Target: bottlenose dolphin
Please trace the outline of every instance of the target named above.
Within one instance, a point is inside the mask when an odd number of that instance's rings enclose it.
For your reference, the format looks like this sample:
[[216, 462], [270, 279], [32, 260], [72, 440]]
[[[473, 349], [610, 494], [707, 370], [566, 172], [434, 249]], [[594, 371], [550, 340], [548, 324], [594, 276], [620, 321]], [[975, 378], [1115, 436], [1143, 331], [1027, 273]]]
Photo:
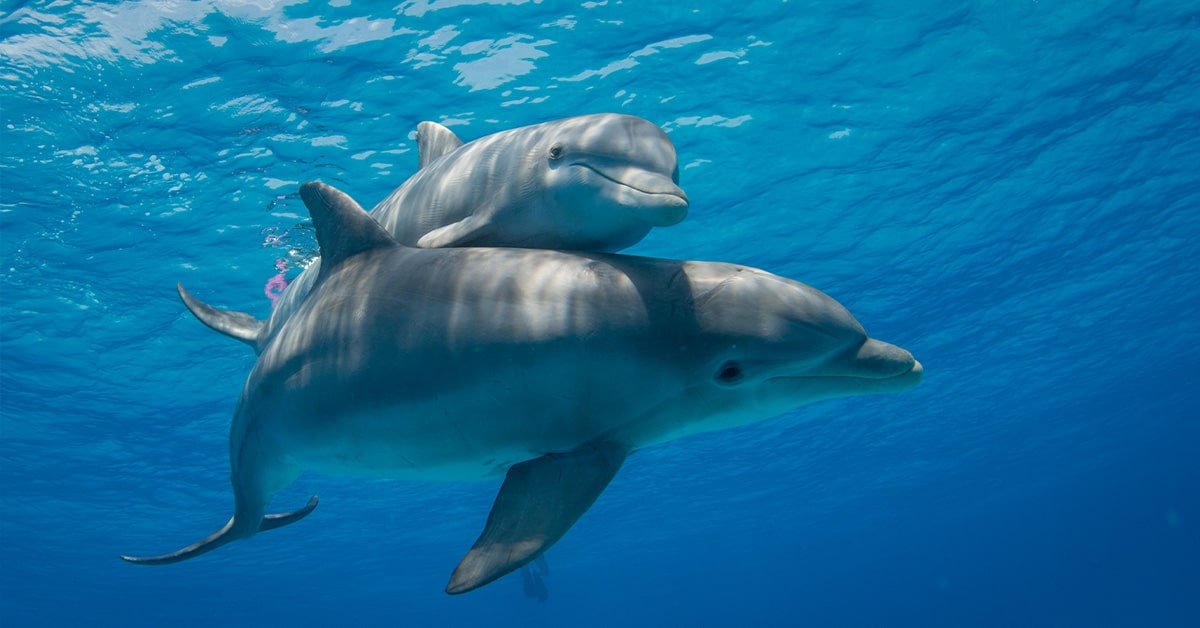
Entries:
[[[640, 241], [652, 227], [674, 225], [685, 218], [689, 206], [686, 195], [678, 185], [678, 161], [672, 142], [659, 127], [642, 118], [618, 114], [596, 114], [568, 118], [499, 132], [464, 144], [446, 126], [424, 121], [418, 126], [419, 171], [372, 209], [371, 214], [400, 244], [428, 248], [468, 246], [496, 246], [598, 251], [616, 251]], [[180, 294], [189, 311], [211, 328], [260, 350], [305, 298], [319, 273], [319, 259], [292, 282], [274, 308], [268, 322], [246, 314], [212, 307], [181, 290]]]
[[264, 517], [272, 496], [307, 470], [407, 479], [466, 481], [505, 477], [480, 537], [455, 569], [445, 590], [452, 595], [473, 590], [529, 563], [554, 544], [595, 501], [632, 451], [664, 441], [762, 420], [822, 398], [904, 391], [918, 384], [924, 369], [907, 350], [871, 338], [845, 307], [815, 288], [759, 270], [733, 264], [663, 260], [611, 254], [504, 248], [419, 249], [402, 245], [346, 195], [325, 184], [306, 183], [300, 193], [311, 213], [324, 262], [312, 292], [262, 350], [245, 384], [231, 426], [230, 455], [235, 514], [221, 530], [191, 546], [163, 556], [124, 559], [145, 565], [178, 562], [303, 517], [316, 502], [296, 512]]

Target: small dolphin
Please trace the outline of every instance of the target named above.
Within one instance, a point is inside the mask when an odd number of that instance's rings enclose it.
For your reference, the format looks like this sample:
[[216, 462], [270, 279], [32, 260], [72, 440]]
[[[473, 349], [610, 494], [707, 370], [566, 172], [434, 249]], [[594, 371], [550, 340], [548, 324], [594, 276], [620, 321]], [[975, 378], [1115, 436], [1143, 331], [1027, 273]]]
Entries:
[[675, 225], [686, 217], [689, 201], [678, 184], [678, 160], [670, 139], [658, 126], [641, 118], [617, 113], [580, 116], [499, 132], [462, 145], [449, 129], [428, 121], [418, 127], [420, 170], [373, 209], [371, 214], [402, 244], [431, 248], [459, 246], [495, 246], [597, 251], [616, 251], [642, 240], [652, 227]]
[[904, 391], [920, 383], [924, 369], [907, 350], [873, 339], [841, 304], [812, 287], [759, 270], [732, 264], [664, 260], [609, 254], [502, 248], [419, 249], [402, 245], [346, 195], [322, 183], [303, 184], [300, 194], [311, 213], [324, 262], [312, 292], [263, 349], [246, 382], [231, 425], [230, 454], [236, 513], [220, 531], [182, 550], [152, 558], [122, 557], [143, 564], [174, 563], [302, 518], [316, 503], [293, 513], [264, 516], [272, 496], [307, 470], [407, 479], [466, 481], [505, 477], [480, 537], [452, 573], [446, 592], [454, 595], [478, 588], [533, 561], [560, 538], [595, 501], [633, 450], [689, 435], [756, 422], [823, 398]]
[[[372, 209], [371, 214], [400, 244], [429, 248], [472, 246], [495, 246], [597, 251], [616, 251], [640, 241], [652, 227], [674, 225], [685, 218], [689, 206], [687, 196], [678, 185], [678, 161], [672, 142], [660, 128], [643, 118], [618, 114], [596, 114], [569, 118], [499, 132], [464, 144], [446, 126], [424, 121], [418, 126], [419, 171]], [[208, 327], [248, 344], [258, 352], [306, 297], [319, 273], [319, 259], [291, 283], [276, 305], [268, 322], [246, 314], [213, 308], [180, 289], [180, 295], [188, 309]]]

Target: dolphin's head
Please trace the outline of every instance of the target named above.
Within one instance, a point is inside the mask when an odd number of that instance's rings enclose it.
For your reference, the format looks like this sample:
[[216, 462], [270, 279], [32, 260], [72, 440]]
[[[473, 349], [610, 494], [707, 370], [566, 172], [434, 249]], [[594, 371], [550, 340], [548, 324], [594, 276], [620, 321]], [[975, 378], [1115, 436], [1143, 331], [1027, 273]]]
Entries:
[[653, 227], [674, 225], [685, 218], [689, 206], [687, 196], [679, 186], [679, 168], [674, 146], [662, 129], [646, 120], [633, 116], [614, 114], [598, 114], [565, 119], [547, 129], [535, 148], [542, 164], [548, 198], [581, 233], [607, 234], [611, 241], [598, 243], [597, 249], [616, 250], [637, 242]]
[[921, 382], [924, 368], [907, 350], [869, 337], [857, 320], [840, 303], [810, 286], [762, 271], [733, 265], [689, 263], [685, 268], [693, 298], [694, 331], [684, 331], [680, 349], [688, 354], [679, 362], [688, 364], [683, 404], [692, 408], [692, 423], [681, 428], [687, 432], [707, 431], [762, 420], [814, 401], [835, 397], [905, 391]]

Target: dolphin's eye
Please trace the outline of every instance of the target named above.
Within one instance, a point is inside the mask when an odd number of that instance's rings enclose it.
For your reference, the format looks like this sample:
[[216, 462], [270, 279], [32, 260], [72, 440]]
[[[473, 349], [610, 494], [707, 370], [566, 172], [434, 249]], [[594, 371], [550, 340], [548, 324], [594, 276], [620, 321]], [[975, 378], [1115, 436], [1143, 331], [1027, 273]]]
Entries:
[[726, 384], [734, 384], [740, 381], [743, 377], [743, 371], [740, 364], [735, 361], [728, 361], [721, 365], [716, 374], [716, 379], [719, 383]]
[[564, 147], [560, 144], [554, 144], [549, 150], [549, 158], [553, 160], [558, 159], [562, 157], [565, 151]]

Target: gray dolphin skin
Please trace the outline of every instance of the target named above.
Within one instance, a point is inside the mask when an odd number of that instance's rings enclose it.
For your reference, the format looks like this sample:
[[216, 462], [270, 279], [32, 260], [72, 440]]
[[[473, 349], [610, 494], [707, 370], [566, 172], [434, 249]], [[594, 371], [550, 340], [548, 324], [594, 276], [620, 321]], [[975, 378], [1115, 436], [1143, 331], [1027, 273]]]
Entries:
[[[568, 118], [499, 132], [464, 144], [446, 126], [424, 121], [417, 127], [420, 170], [371, 210], [371, 214], [400, 244], [428, 248], [479, 246], [543, 248], [565, 250], [616, 251], [640, 241], [653, 227], [674, 225], [685, 218], [689, 207], [687, 196], [678, 185], [678, 162], [673, 143], [659, 127], [644, 119], [622, 114], [596, 114]], [[276, 305], [268, 321], [257, 320], [247, 314], [212, 308], [181, 289], [180, 294], [191, 313], [211, 328], [260, 350], [305, 298], [319, 273], [319, 259], [292, 282]]]
[[424, 121], [418, 124], [417, 135], [419, 168], [424, 168], [437, 159], [463, 145], [463, 141], [449, 129], [442, 125], [431, 121]]
[[845, 307], [811, 286], [736, 264], [663, 260], [611, 254], [506, 248], [420, 249], [401, 244], [345, 194], [321, 183], [306, 183], [300, 193], [312, 216], [324, 262], [310, 295], [263, 348], [245, 384], [231, 426], [230, 455], [235, 514], [220, 531], [178, 552], [150, 558], [122, 557], [134, 563], [163, 564], [188, 559], [235, 540], [299, 520], [316, 504], [281, 515], [265, 515], [272, 496], [306, 471], [421, 480], [469, 481], [505, 478], [481, 534], [452, 573], [445, 592], [455, 595], [476, 589], [537, 559], [586, 512], [634, 450], [689, 435], [761, 421], [814, 401], [836, 397], [905, 391], [920, 383], [924, 369], [907, 350], [871, 338]]

